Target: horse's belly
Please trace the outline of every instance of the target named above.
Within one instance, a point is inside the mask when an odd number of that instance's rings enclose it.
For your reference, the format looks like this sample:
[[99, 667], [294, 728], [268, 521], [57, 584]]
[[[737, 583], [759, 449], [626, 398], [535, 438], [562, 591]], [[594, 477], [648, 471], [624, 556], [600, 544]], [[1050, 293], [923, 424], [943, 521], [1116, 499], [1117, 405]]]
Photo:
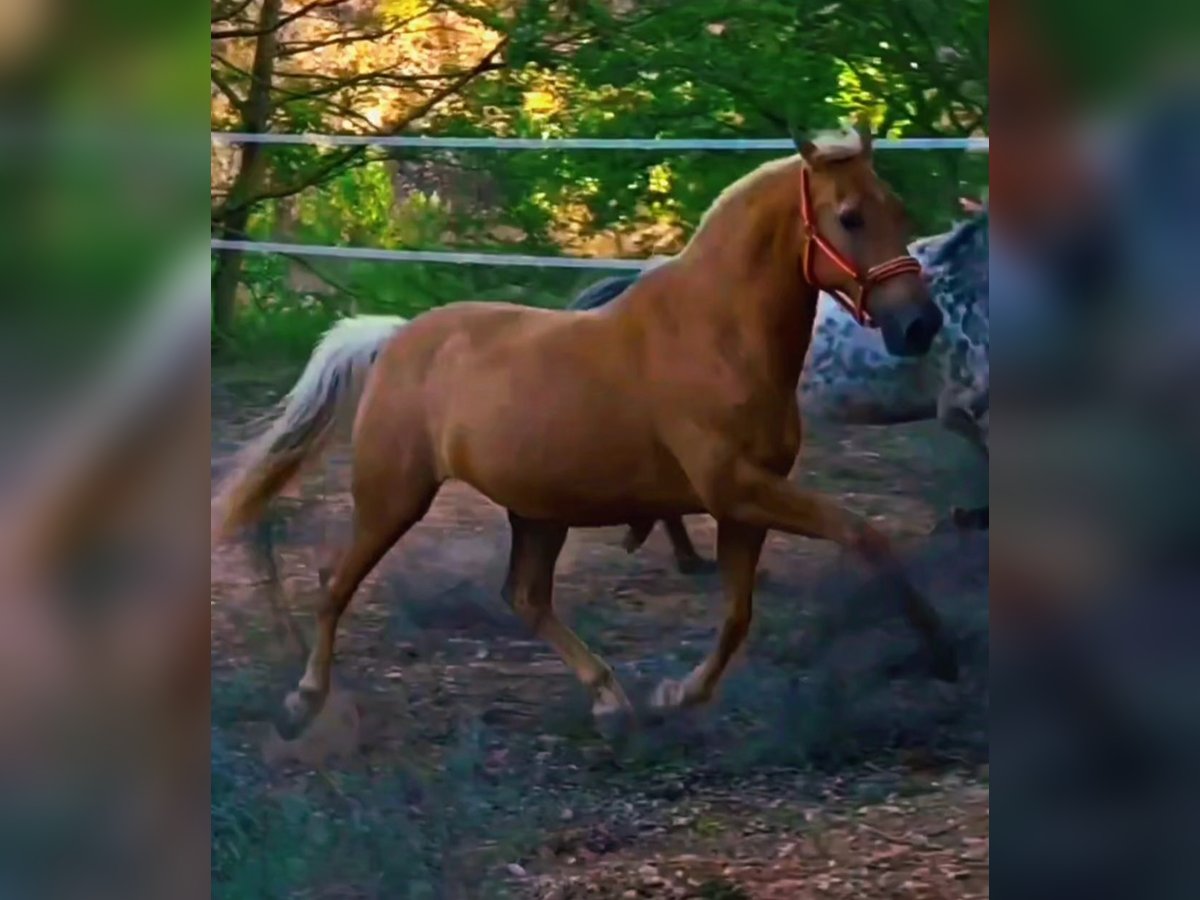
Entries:
[[572, 439], [548, 441], [537, 446], [519, 441], [467, 440], [478, 461], [453, 473], [498, 504], [528, 518], [557, 520], [580, 526], [622, 525], [634, 519], [700, 511], [702, 507], [687, 481], [673, 464], [665, 464], [655, 449], [636, 441], [610, 440], [596, 433], [591, 444], [576, 440], [590, 435], [578, 434]]
[[551, 519], [578, 525], [622, 524], [636, 517], [663, 515], [698, 508], [698, 500], [676, 463], [655, 440], [651, 419], [638, 396], [629, 392], [597, 390], [594, 382], [560, 376], [555, 382], [542, 382], [537, 390], [518, 375], [501, 375], [486, 388], [457, 398], [441, 424], [438, 446], [443, 476], [466, 482], [497, 503], [525, 517]]

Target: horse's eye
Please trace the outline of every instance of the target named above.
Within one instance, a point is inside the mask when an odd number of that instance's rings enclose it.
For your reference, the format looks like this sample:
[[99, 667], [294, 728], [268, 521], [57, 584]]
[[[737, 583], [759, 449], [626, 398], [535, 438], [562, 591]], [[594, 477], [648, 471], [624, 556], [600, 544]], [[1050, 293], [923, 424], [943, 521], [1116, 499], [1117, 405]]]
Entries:
[[848, 208], [839, 212], [839, 221], [842, 227], [849, 231], [854, 231], [862, 228], [864, 224], [863, 216], [860, 210], [856, 208]]

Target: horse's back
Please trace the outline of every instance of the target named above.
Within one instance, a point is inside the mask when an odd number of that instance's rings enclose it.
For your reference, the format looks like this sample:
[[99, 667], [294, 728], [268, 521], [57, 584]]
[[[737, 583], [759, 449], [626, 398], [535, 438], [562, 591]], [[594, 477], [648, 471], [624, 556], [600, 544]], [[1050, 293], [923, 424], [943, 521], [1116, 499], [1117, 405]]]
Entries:
[[595, 316], [501, 304], [467, 302], [441, 308], [414, 319], [390, 344], [377, 371], [372, 411], [374, 444], [394, 456], [399, 446], [415, 446], [428, 454], [439, 479], [465, 481], [497, 503], [528, 517], [569, 519], [576, 524], [619, 524], [638, 511], [651, 516], [696, 502], [681, 475], [665, 459], [657, 442], [653, 394], [641, 380], [636, 362], [637, 341], [631, 341], [625, 316]]
[[415, 387], [443, 413], [489, 404], [505, 408], [517, 403], [580, 403], [588, 402], [603, 386], [611, 389], [626, 376], [628, 366], [619, 333], [606, 319], [507, 303], [464, 301], [429, 311], [416, 318], [392, 340], [381, 360], [381, 376], [392, 388]]
[[536, 335], [566, 318], [563, 312], [505, 302], [466, 300], [431, 309], [412, 319], [404, 329], [396, 334], [389, 346], [389, 355], [410, 362], [418, 359], [431, 360], [433, 356], [444, 353], [447, 345], [478, 349]]

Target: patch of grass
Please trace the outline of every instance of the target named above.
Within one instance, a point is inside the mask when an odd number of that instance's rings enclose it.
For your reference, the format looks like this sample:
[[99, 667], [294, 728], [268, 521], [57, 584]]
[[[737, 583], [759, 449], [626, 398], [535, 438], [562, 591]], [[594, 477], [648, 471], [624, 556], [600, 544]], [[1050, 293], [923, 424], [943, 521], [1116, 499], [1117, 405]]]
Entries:
[[719, 836], [728, 831], [729, 826], [719, 819], [703, 817], [697, 819], [692, 829], [697, 836], [705, 838], [710, 838]]
[[697, 888], [697, 896], [703, 900], [751, 900], [749, 893], [742, 887], [722, 877], [718, 877], [706, 881]]
[[478, 727], [464, 727], [436, 770], [418, 773], [410, 770], [330, 774], [311, 773], [294, 785], [272, 789], [269, 774], [214, 733], [212, 747], [212, 866], [214, 895], [233, 900], [300, 896], [338, 885], [367, 894], [407, 900], [473, 895], [466, 888], [487, 883], [489, 897], [504, 898], [501, 864], [528, 855], [551, 816], [522, 786], [487, 778], [484, 766], [485, 747]]
[[234, 722], [267, 717], [272, 710], [269, 706], [275, 698], [265, 666], [249, 668], [239, 668], [231, 672], [223, 673], [215, 683], [212, 695], [210, 719], [214, 726], [228, 726]]
[[596, 652], [602, 656], [611, 655], [620, 651], [624, 625], [619, 619], [619, 609], [612, 603], [579, 604], [572, 612], [570, 619], [570, 627]]

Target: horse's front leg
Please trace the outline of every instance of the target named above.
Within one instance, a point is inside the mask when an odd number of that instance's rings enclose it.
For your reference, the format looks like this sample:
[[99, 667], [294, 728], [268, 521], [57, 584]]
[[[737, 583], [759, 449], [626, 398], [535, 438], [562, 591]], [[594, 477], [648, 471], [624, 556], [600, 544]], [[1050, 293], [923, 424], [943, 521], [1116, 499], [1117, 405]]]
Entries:
[[[979, 417], [969, 410], [959, 406], [949, 406], [938, 411], [938, 420], [942, 427], [967, 441], [980, 456], [985, 464], [990, 462], [989, 450], [985, 429]], [[987, 417], [986, 409], [981, 416]]]
[[723, 520], [718, 523], [717, 563], [721, 572], [727, 605], [727, 613], [715, 650], [682, 681], [666, 680], [656, 688], [651, 701], [655, 707], [672, 708], [707, 702], [712, 696], [728, 664], [748, 633], [752, 616], [752, 600], [756, 568], [766, 534], [766, 529], [730, 520]]
[[[978, 411], [957, 404], [939, 403], [938, 422], [948, 431], [966, 440], [982, 458], [985, 466], [990, 462], [987, 429], [987, 421], [990, 410], [986, 407], [986, 395], [984, 395], [982, 409]], [[989, 530], [989, 506], [985, 506], [969, 508], [953, 507], [950, 513], [949, 526], [955, 530]], [[941, 525], [936, 530], [944, 530]]]
[[896, 558], [888, 538], [864, 520], [819, 493], [799, 489], [786, 479], [748, 460], [738, 459], [697, 472], [695, 483], [718, 521], [733, 520], [754, 528], [778, 530], [793, 534], [830, 540], [850, 549], [895, 587], [909, 622], [925, 641], [932, 655], [934, 675], [943, 680], [956, 681], [958, 670], [955, 647], [946, 635], [938, 614], [910, 582]]

